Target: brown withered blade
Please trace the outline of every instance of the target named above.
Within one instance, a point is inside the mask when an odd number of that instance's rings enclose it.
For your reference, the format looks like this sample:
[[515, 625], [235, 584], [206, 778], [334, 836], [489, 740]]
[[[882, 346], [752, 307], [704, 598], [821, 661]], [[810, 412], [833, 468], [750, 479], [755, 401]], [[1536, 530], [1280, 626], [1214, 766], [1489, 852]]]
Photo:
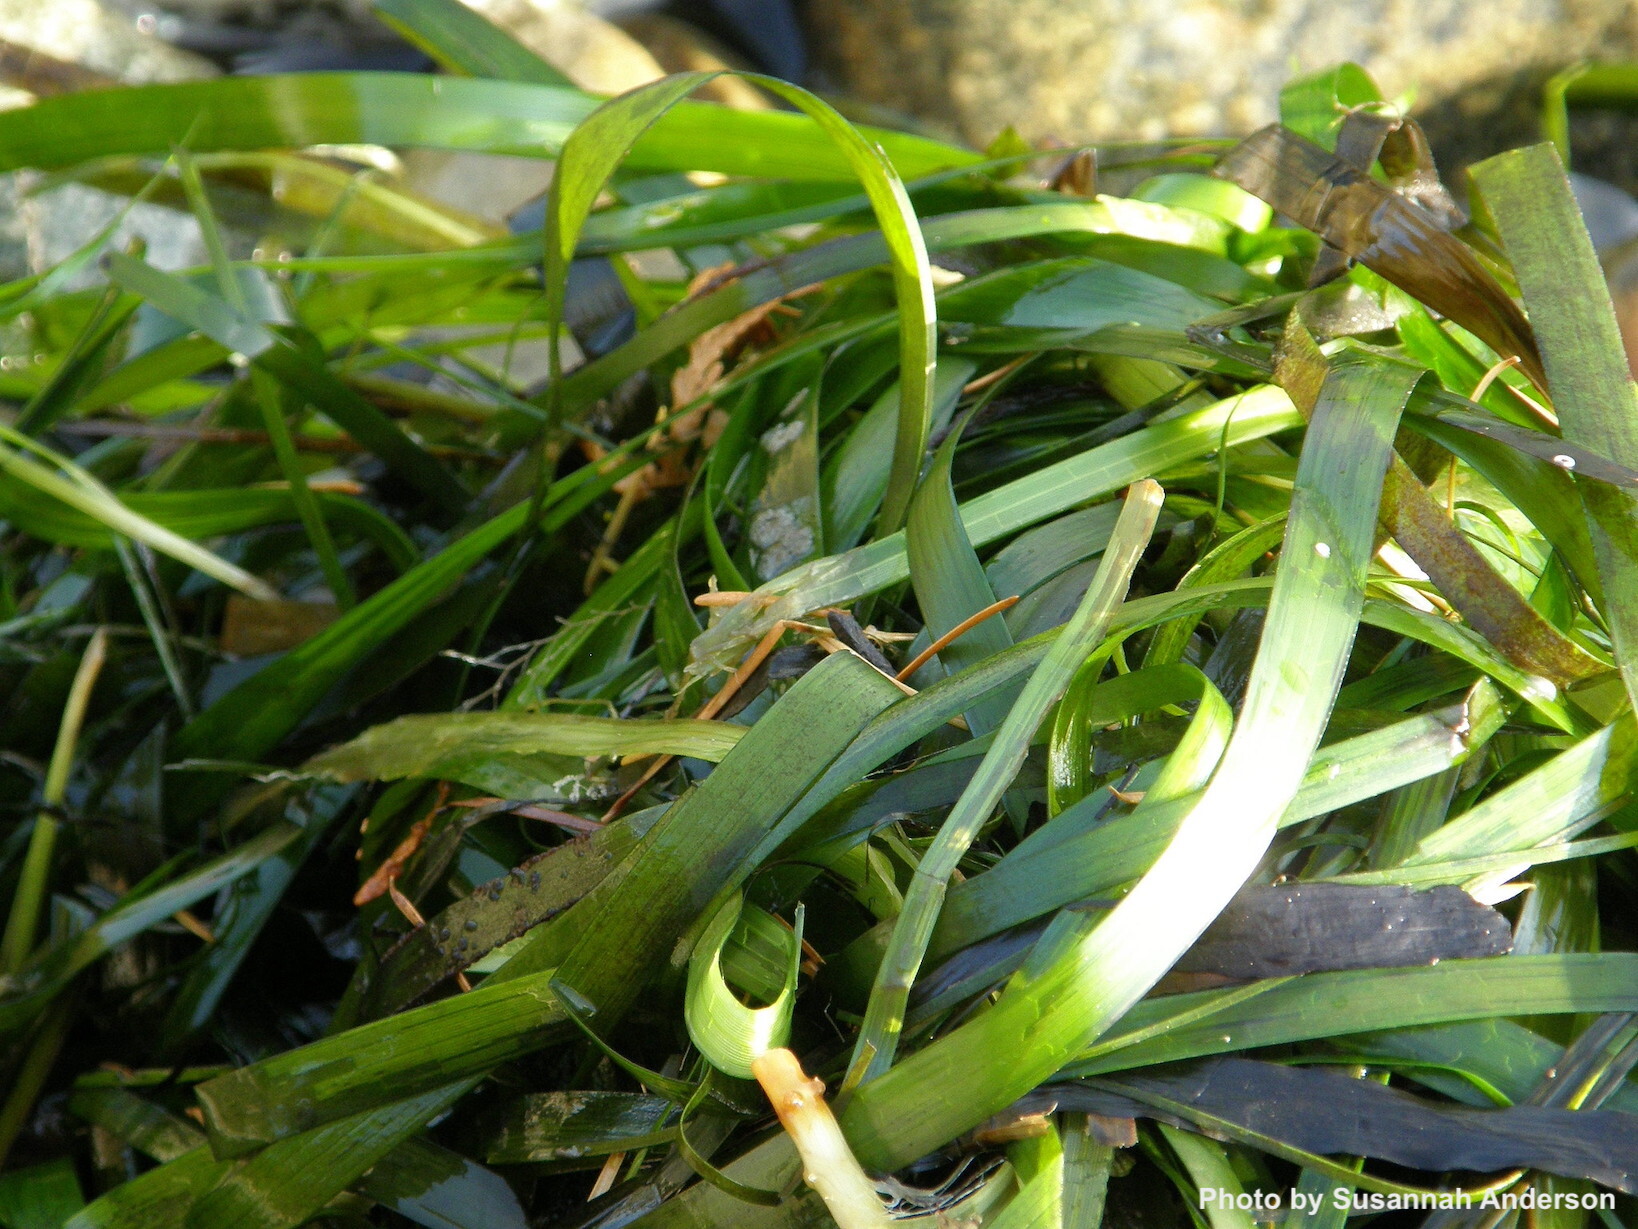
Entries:
[[1547, 387], [1540, 357], [1526, 317], [1468, 247], [1442, 228], [1433, 214], [1322, 147], [1277, 124], [1250, 135], [1220, 159], [1212, 172], [1259, 197], [1288, 218], [1320, 235], [1327, 243], [1469, 330], [1503, 356], [1519, 355], [1522, 369], [1539, 388]]

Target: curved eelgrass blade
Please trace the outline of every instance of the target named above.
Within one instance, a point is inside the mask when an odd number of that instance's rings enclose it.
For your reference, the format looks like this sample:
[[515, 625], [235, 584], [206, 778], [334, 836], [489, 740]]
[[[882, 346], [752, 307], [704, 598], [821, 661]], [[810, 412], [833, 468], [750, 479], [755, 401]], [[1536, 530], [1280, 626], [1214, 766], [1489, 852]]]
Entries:
[[[775, 918], [754, 906], [746, 907], [741, 892], [731, 893], [701, 935], [689, 964], [684, 1013], [689, 1036], [701, 1053], [718, 1069], [741, 1080], [753, 1078], [752, 1062], [767, 1050], [787, 1045], [798, 982], [802, 914], [799, 906], [796, 930], [787, 929]], [[772, 1000], [754, 1008], [742, 1003], [723, 973], [724, 951], [738, 928], [744, 943], [753, 943], [760, 958], [756, 971], [765, 975], [757, 997]]]
[[1100, 920], [1072, 912], [1061, 914], [991, 1010], [898, 1065], [855, 1098], [844, 1115], [843, 1125], [867, 1164], [891, 1165], [921, 1154], [1027, 1091], [1118, 1020], [1200, 934], [1255, 868], [1296, 791], [1325, 726], [1356, 631], [1373, 540], [1376, 505], [1400, 412], [1422, 370], [1387, 360], [1364, 358], [1341, 362], [1326, 379], [1302, 452], [1287, 530], [1264, 631], [1241, 716], [1217, 772], [1162, 857], [1112, 912]]
[[[898, 302], [900, 329], [900, 405], [893, 464], [879, 519], [880, 532], [891, 533], [902, 525], [920, 468], [929, 428], [933, 398], [935, 309], [927, 248], [901, 178], [883, 148], [870, 142], [826, 103], [802, 88], [760, 74], [741, 74], [805, 113], [837, 148], [866, 191], [886, 244]], [[560, 322], [567, 269], [585, 222], [602, 187], [641, 136], [694, 89], [714, 77], [710, 72], [672, 76], [614, 99], [589, 116], [564, 143], [547, 202], [546, 282], [548, 320], [555, 326]], [[554, 346], [552, 384], [548, 390], [553, 424], [560, 420], [562, 383]]]
[[1037, 729], [1090, 652], [1101, 642], [1153, 531], [1164, 492], [1147, 479], [1132, 487], [1095, 579], [1075, 613], [1004, 719], [982, 764], [918, 865], [878, 973], [854, 1052], [848, 1083], [854, 1086], [880, 1077], [892, 1064], [903, 1025], [909, 992], [923, 960], [951, 875], [1018, 772]]
[[373, 0], [372, 9], [380, 20], [438, 61], [447, 70], [458, 75], [572, 88], [569, 78], [476, 11], [455, 0]]
[[[1565, 438], [1628, 468], [1638, 465], [1638, 402], [1605, 280], [1562, 167], [1551, 145], [1539, 145], [1497, 156], [1473, 169], [1473, 177], [1499, 230], [1542, 349], [1550, 389]], [[1592, 531], [1599, 572], [1607, 599], [1602, 612], [1613, 636], [1615, 653], [1629, 696], [1638, 699], [1638, 604], [1630, 598], [1638, 589], [1638, 502], [1630, 491], [1579, 479], [1577, 483]]]

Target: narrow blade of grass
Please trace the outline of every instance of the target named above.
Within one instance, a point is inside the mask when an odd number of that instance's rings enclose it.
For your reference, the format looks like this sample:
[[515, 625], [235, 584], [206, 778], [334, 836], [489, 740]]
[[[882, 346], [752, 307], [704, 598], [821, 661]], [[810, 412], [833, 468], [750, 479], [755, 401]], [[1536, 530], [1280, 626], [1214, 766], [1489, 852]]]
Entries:
[[[1638, 465], [1638, 402], [1606, 284], [1570, 186], [1552, 146], [1540, 145], [1496, 157], [1474, 168], [1473, 177], [1499, 229], [1542, 349], [1550, 388], [1565, 438], [1629, 468]], [[1609, 597], [1604, 610], [1629, 696], [1638, 699], [1638, 605], [1619, 596], [1638, 591], [1638, 502], [1632, 493], [1578, 477], [1577, 485], [1592, 528], [1602, 586]]]
[[[320, 72], [211, 80], [64, 95], [6, 113], [0, 125], [0, 169], [66, 167], [85, 160], [120, 154], [163, 156], [179, 145], [201, 154], [220, 150], [281, 149], [319, 144], [376, 144], [391, 147], [429, 147], [534, 157], [555, 157], [565, 139], [603, 100], [578, 90], [529, 83], [397, 73]], [[735, 112], [707, 104], [692, 104], [668, 120], [634, 152], [633, 167], [652, 171], [713, 170], [730, 174], [813, 181], [849, 180], [853, 169], [804, 116], [773, 112]], [[924, 138], [877, 129], [863, 129], [905, 175], [916, 175], [981, 161], [976, 153]]]
[[[558, 969], [558, 978], [596, 1008], [600, 1030], [621, 1018], [640, 994], [642, 987], [675, 952], [678, 936], [692, 929], [709, 899], [742, 883], [753, 868], [745, 858], [865, 724], [900, 695], [885, 677], [851, 653], [832, 654], [798, 681], [695, 791], [676, 804], [664, 822], [617, 872], [564, 920], [581, 937]], [[514, 956], [520, 972], [527, 965]]]
[[[898, 1065], [854, 1098], [842, 1120], [866, 1163], [887, 1166], [923, 1153], [1032, 1087], [1121, 1017], [1204, 929], [1254, 868], [1300, 783], [1326, 721], [1357, 628], [1377, 503], [1398, 417], [1421, 370], [1368, 358], [1341, 364], [1328, 376], [1303, 450], [1280, 569], [1242, 714], [1217, 773], [1149, 874], [1101, 921], [1063, 913], [993, 1009]], [[983, 1072], [984, 1092], [975, 1090], [977, 1072]]]
[[861, 1085], [884, 1075], [893, 1063], [909, 993], [926, 952], [952, 874], [1017, 772], [1037, 729], [1088, 654], [1104, 636], [1153, 531], [1163, 494], [1157, 484], [1143, 481], [1132, 488], [1095, 580], [1076, 612], [1008, 712], [983, 763], [919, 863], [876, 978], [852, 1060], [849, 1085]]
[[177, 277], [162, 272], [136, 258], [118, 252], [109, 256], [108, 269], [113, 280], [163, 311], [265, 369], [271, 375], [307, 396], [317, 407], [435, 503], [456, 514], [464, 509], [469, 499], [457, 477], [374, 406], [333, 376], [326, 366], [261, 323], [236, 310], [232, 304]]
[[567, 77], [497, 26], [457, 0], [374, 0], [373, 11], [381, 20], [438, 61], [444, 69], [465, 76], [573, 88]]

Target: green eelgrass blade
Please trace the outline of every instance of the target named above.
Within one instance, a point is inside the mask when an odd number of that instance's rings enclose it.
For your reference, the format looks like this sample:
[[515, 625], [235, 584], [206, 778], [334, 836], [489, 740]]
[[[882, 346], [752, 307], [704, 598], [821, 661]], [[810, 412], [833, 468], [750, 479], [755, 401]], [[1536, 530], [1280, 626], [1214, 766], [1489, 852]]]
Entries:
[[1254, 869], [1301, 780], [1326, 723], [1360, 616], [1366, 567], [1373, 545], [1375, 511], [1399, 415], [1422, 370], [1390, 361], [1360, 356], [1340, 362], [1327, 377], [1302, 452], [1288, 526], [1265, 629], [1239, 721], [1216, 774], [1155, 866], [1106, 918], [1062, 913], [992, 1009], [901, 1063], [859, 1092], [843, 1116], [844, 1129], [867, 1164], [886, 1165], [921, 1154], [1027, 1091], [1117, 1021], [1199, 935]]
[[[997, 598], [963, 528], [951, 481], [951, 468], [964, 420], [938, 449], [930, 468], [911, 500], [905, 530], [906, 560], [926, 631], [933, 638], [942, 637], [968, 619], [994, 604]], [[1013, 642], [1003, 619], [993, 617], [969, 629], [938, 654], [946, 672], [952, 674], [1010, 647]], [[1011, 687], [985, 695], [966, 716], [972, 735], [984, 736], [999, 726], [1018, 695]]]
[[[688, 932], [713, 897], [743, 882], [755, 867], [747, 860], [765, 834], [793, 806], [867, 722], [900, 696], [888, 679], [848, 651], [831, 655], [799, 679], [694, 791], [676, 803], [633, 855], [565, 918], [566, 928], [581, 936], [560, 965], [557, 977], [595, 1007], [599, 1028], [606, 1032], [642, 993], [644, 985], [674, 956], [679, 936]], [[529, 967], [516, 956], [496, 977]]]
[[[1638, 401], [1605, 279], [1558, 156], [1550, 145], [1538, 145], [1494, 157], [1474, 168], [1472, 174], [1507, 250], [1540, 347], [1564, 438], [1628, 468], [1638, 465]], [[1630, 698], [1638, 698], [1638, 605], [1628, 596], [1638, 591], [1638, 501], [1631, 492], [1578, 478], [1577, 485], [1591, 526], [1602, 587], [1608, 597], [1603, 612], [1613, 637], [1615, 654]]]
[[1638, 832], [1623, 835], [1576, 841], [1551, 842], [1470, 857], [1459, 856], [1380, 871], [1351, 872], [1327, 877], [1325, 881], [1368, 885], [1382, 883], [1412, 884], [1430, 887], [1442, 883], [1460, 883], [1471, 893], [1478, 895], [1480, 888], [1501, 880], [1513, 880], [1527, 868], [1596, 856], [1638, 846]]
[[195, 1199], [232, 1170], [232, 1162], [216, 1160], [207, 1147], [201, 1146], [117, 1186], [88, 1205], [66, 1223], [63, 1229], [143, 1229], [158, 1224], [184, 1224], [187, 1210]]
[[[237, 488], [122, 492], [122, 502], [133, 512], [187, 539], [195, 540], [238, 533], [264, 525], [297, 519], [292, 492], [284, 488]], [[16, 490], [0, 487], [0, 514], [31, 536], [65, 545], [98, 549], [113, 549], [118, 535], [92, 514], [65, 504], [43, 506]], [[398, 572], [406, 571], [420, 561], [417, 549], [405, 533], [377, 509], [362, 500], [332, 492], [315, 492], [319, 504], [334, 521], [375, 544]]]
[[[1417, 1072], [1418, 1080], [1471, 1105], [1522, 1103], [1557, 1071], [1562, 1076], [1565, 1049], [1512, 1020], [1492, 1017], [1433, 1026], [1359, 1034], [1338, 1044], [1345, 1053], [1427, 1064], [1426, 1073]], [[1638, 1112], [1638, 1085], [1628, 1079], [1611, 1089], [1603, 1107], [1630, 1113]], [[1442, 1071], [1457, 1073], [1453, 1079], [1443, 1078]]]
[[[387, 72], [317, 72], [210, 80], [64, 95], [6, 113], [0, 121], [0, 170], [57, 168], [118, 154], [162, 156], [181, 145], [200, 155], [220, 150], [285, 149], [318, 144], [374, 144], [392, 147], [430, 147], [535, 157], [554, 157], [567, 137], [603, 100], [578, 90], [527, 83]], [[660, 122], [632, 153], [632, 168], [653, 171], [714, 170], [725, 174], [812, 181], [846, 181], [854, 178], [850, 164], [806, 117], [789, 113], [734, 111], [708, 104], [686, 104]], [[925, 138], [878, 129], [859, 130], [883, 148], [901, 174], [914, 176], [982, 161], [977, 153]]]
[[456, 1081], [483, 1074], [501, 1062], [532, 1052], [570, 1029], [546, 974], [504, 982], [489, 981], [475, 990], [286, 1051], [200, 1084], [197, 1090], [213, 1152], [228, 1158], [253, 1153], [272, 1143], [406, 1098], [423, 1096]]
[[383, 413], [339, 380], [321, 362], [219, 296], [125, 254], [113, 252], [108, 259], [109, 274], [116, 283], [148, 300], [153, 306], [245, 358], [310, 399], [312, 403], [435, 503], [458, 514], [468, 502], [461, 484], [448, 469], [407, 436]]
[[1214, 1191], [1219, 1193], [1215, 1199], [1208, 1200], [1197, 1193], [1194, 1202], [1206, 1204], [1203, 1215], [1210, 1229], [1254, 1229], [1257, 1223], [1249, 1211], [1236, 1207], [1233, 1200], [1244, 1193], [1243, 1185], [1222, 1145], [1214, 1140], [1161, 1123], [1157, 1129], [1181, 1164], [1195, 1192]]
[[1384, 101], [1379, 89], [1363, 68], [1353, 63], [1344, 63], [1336, 66], [1296, 78], [1282, 87], [1279, 97], [1279, 113], [1283, 125], [1327, 149], [1334, 149], [1338, 130], [1347, 114], [1354, 108]]
[[190, 1120], [169, 1111], [125, 1088], [77, 1085], [69, 1096], [69, 1110], [76, 1116], [101, 1128], [150, 1157], [161, 1162], [173, 1160], [205, 1143], [205, 1136]]
[[1163, 495], [1157, 484], [1146, 481], [1133, 486], [1094, 581], [1080, 605], [1007, 714], [981, 766], [918, 864], [880, 967], [853, 1056], [848, 1083], [854, 1086], [880, 1077], [893, 1063], [909, 992], [923, 960], [952, 873], [1019, 770], [1035, 732], [1087, 656], [1103, 638], [1152, 533]]
[[67, 1222], [74, 1229], [143, 1229], [160, 1224], [201, 1229], [241, 1225], [269, 1229], [300, 1224], [385, 1155], [403, 1146], [407, 1137], [472, 1087], [465, 1081], [351, 1117], [274, 1144], [246, 1163], [215, 1159], [208, 1147], [199, 1146], [113, 1189]]
[[[7, 427], [0, 425], [0, 468], [12, 482], [23, 484], [91, 519], [110, 532], [130, 537], [248, 595], [260, 599], [276, 599], [277, 593], [263, 581], [128, 507], [113, 491], [77, 465]], [[30, 452], [44, 457], [51, 466], [31, 458]]]
[[605, 184], [639, 138], [674, 105], [709, 78], [711, 74], [680, 74], [641, 86], [602, 105], [585, 118], [564, 141], [546, 200], [545, 277], [550, 373], [546, 392], [550, 426], [556, 427], [563, 415], [563, 376], [557, 335], [562, 326], [568, 271], [581, 230]]
[[[1299, 425], [1302, 419], [1282, 389], [1265, 386], [1131, 433], [974, 498], [961, 506], [961, 519], [969, 540], [979, 549], [1025, 527], [1118, 490], [1149, 475], [1215, 451], [1225, 439], [1232, 446]], [[747, 602], [729, 612], [695, 639], [691, 671], [706, 673], [728, 667], [779, 619], [792, 619], [829, 605], [842, 605], [909, 577], [903, 536], [894, 535], [799, 568], [759, 588], [759, 595], [778, 598], [771, 603]]]
[[[1122, 1021], [1120, 1029], [1068, 1064], [1061, 1074], [1079, 1076], [1353, 1033], [1541, 1013], [1565, 1014], [1638, 1010], [1638, 954], [1611, 952], [1592, 954], [1555, 954], [1452, 961], [1429, 967], [1315, 973], [1265, 984], [1260, 993], [1231, 1002], [1223, 991], [1170, 996], [1142, 1003]], [[1219, 997], [1224, 1001], [1220, 1011], [1210, 1007]]]
[[718, 762], [740, 741], [744, 728], [720, 722], [681, 719], [641, 721], [563, 713], [472, 712], [409, 715], [370, 729], [349, 742], [330, 749], [309, 760], [304, 770], [346, 781], [458, 775], [461, 765], [498, 757], [549, 754], [574, 757], [678, 755]]
[[442, 67], [459, 75], [573, 88], [571, 80], [480, 14], [455, 0], [374, 0], [372, 7], [378, 18], [437, 60]]
[[1064, 1149], [1056, 1126], [1049, 1126], [1044, 1134], [1018, 1141], [1006, 1149], [1019, 1187], [1016, 1193], [997, 1213], [984, 1215], [983, 1222], [993, 1229], [1064, 1229]]
[[[899, 421], [899, 387], [895, 382], [852, 429], [823, 467], [821, 500], [827, 546], [834, 551], [855, 546], [878, 511], [891, 473], [893, 450], [889, 445]], [[978, 365], [971, 361], [941, 357], [935, 375], [935, 399], [932, 416], [935, 424], [947, 421], [965, 384], [977, 374]]]
[[279, 1141], [235, 1166], [188, 1209], [187, 1229], [289, 1229], [307, 1222], [323, 1206], [433, 1118], [441, 1114], [478, 1082], [469, 1077]]
[[[902, 525], [917, 480], [930, 424], [933, 399], [936, 319], [928, 250], [901, 178], [881, 145], [873, 144], [826, 103], [802, 88], [760, 74], [742, 74], [804, 113], [837, 148], [866, 191], [886, 244], [898, 302], [900, 329], [900, 405], [892, 468], [879, 519], [880, 532], [891, 533]], [[639, 139], [691, 91], [712, 78], [711, 72], [676, 75], [625, 94], [595, 111], [564, 143], [547, 203], [546, 281], [549, 322], [559, 322], [567, 269], [584, 224], [603, 185]], [[562, 415], [560, 370], [554, 365], [549, 395], [554, 424]]]

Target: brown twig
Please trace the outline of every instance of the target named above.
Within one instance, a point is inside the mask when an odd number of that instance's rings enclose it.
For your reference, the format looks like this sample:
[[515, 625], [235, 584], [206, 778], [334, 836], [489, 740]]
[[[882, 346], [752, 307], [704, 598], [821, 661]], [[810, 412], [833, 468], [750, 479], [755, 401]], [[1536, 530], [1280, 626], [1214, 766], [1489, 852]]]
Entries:
[[[397, 875], [395, 874], [386, 881], [386, 889], [395, 905], [409, 923], [417, 928], [426, 926], [425, 920], [415, 905], [397, 886]], [[458, 986], [464, 993], [472, 989], [471, 983], [464, 972], [458, 971], [455, 975]]]
[[353, 899], [354, 907], [360, 907], [386, 894], [408, 860], [418, 850], [437, 815], [447, 806], [449, 790], [448, 782], [440, 782], [435, 802], [425, 817], [415, 823], [408, 834], [357, 891]]
[[1009, 609], [1019, 601], [1019, 596], [1014, 595], [996, 601], [961, 622], [927, 647], [898, 672], [896, 681], [903, 683], [933, 657], [962, 635], [994, 615]]

